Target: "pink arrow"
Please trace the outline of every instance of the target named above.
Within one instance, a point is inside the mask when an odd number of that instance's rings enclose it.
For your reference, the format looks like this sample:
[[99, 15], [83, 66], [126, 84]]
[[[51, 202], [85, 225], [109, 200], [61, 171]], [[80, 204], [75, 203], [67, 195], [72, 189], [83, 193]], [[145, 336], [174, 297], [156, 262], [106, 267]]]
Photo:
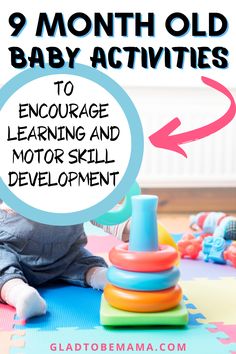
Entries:
[[172, 120], [159, 130], [148, 137], [150, 141], [156, 147], [174, 151], [181, 154], [187, 158], [187, 154], [179, 145], [188, 143], [197, 140], [204, 138], [218, 131], [224, 127], [232, 121], [235, 115], [236, 111], [236, 105], [233, 97], [231, 93], [222, 85], [216, 81], [206, 77], [201, 77], [202, 81], [207, 85], [215, 89], [225, 95], [229, 99], [231, 103], [229, 108], [225, 114], [222, 117], [211, 123], [202, 127], [186, 132], [174, 135], [169, 135], [182, 124], [178, 117]]

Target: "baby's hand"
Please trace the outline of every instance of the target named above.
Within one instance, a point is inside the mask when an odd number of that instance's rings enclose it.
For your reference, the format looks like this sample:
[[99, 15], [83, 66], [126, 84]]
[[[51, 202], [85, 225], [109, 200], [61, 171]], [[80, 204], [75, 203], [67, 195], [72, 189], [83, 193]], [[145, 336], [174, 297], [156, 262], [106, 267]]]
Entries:
[[100, 224], [93, 220], [90, 222], [94, 225], [102, 229], [106, 232], [125, 242], [129, 242], [130, 226], [131, 219], [129, 219], [123, 223], [116, 225], [109, 226]]

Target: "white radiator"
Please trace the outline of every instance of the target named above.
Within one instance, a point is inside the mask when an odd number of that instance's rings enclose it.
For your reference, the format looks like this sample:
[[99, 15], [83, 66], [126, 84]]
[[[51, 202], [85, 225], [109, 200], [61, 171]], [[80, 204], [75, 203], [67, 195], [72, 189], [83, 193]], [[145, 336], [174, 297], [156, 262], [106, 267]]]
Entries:
[[[158, 130], [169, 121], [175, 117], [179, 117], [182, 123], [177, 132], [182, 132], [194, 129], [210, 123], [219, 118], [226, 112], [229, 106], [229, 101], [221, 94], [210, 88], [132, 88], [127, 88], [127, 91], [134, 102], [137, 108], [141, 118], [144, 130], [145, 138], [145, 149], [143, 162], [138, 179], [141, 185], [147, 187], [212, 187], [218, 187], [231, 186], [236, 187], [236, 117], [230, 124], [220, 131], [206, 138], [190, 143], [182, 145], [188, 155], [187, 159], [177, 153], [165, 150], [155, 148], [148, 140], [148, 136]], [[236, 90], [231, 90], [235, 98], [236, 94]]]

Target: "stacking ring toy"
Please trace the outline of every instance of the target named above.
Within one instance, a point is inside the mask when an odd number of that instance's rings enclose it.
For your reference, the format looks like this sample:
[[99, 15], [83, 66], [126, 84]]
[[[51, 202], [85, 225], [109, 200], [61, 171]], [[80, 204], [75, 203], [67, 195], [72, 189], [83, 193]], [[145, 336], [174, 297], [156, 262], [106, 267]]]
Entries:
[[114, 225], [119, 224], [125, 221], [131, 216], [132, 212], [132, 210], [131, 197], [135, 195], [139, 195], [141, 192], [140, 188], [137, 182], [135, 182], [125, 197], [125, 199], [121, 205], [116, 209], [109, 211], [103, 215], [95, 219], [96, 222], [103, 225]]
[[108, 283], [104, 290], [104, 295], [109, 304], [114, 307], [120, 309], [131, 312], [158, 312], [167, 310], [176, 307], [180, 302], [182, 298], [182, 292], [181, 288], [177, 284], [176, 286], [162, 291], [144, 292], [125, 290], [114, 286]]
[[149, 273], [139, 272], [132, 272], [119, 269], [115, 267], [109, 267], [107, 275], [109, 282], [118, 287], [130, 290], [145, 291], [154, 291], [167, 289], [176, 285], [178, 281], [180, 276], [180, 272], [178, 268], [174, 267], [169, 270], [162, 272], [153, 272]]
[[109, 258], [112, 264], [118, 268], [125, 270], [137, 272], [157, 272], [167, 270], [174, 266], [178, 259], [178, 252], [172, 247], [168, 245], [159, 245], [159, 249], [156, 251], [140, 252], [142, 251], [129, 251], [127, 243], [113, 247], [109, 254]]

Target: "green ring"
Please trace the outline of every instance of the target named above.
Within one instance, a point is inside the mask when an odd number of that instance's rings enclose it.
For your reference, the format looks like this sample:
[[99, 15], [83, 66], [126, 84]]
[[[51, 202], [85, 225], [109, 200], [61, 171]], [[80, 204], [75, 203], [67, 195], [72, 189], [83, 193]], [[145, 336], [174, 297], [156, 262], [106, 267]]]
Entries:
[[125, 197], [125, 199], [121, 206], [117, 209], [111, 210], [99, 217], [95, 219], [96, 222], [103, 225], [112, 225], [119, 224], [125, 221], [131, 216], [132, 212], [132, 208], [131, 197], [135, 195], [140, 195], [141, 191], [139, 186], [137, 182], [135, 182]]

